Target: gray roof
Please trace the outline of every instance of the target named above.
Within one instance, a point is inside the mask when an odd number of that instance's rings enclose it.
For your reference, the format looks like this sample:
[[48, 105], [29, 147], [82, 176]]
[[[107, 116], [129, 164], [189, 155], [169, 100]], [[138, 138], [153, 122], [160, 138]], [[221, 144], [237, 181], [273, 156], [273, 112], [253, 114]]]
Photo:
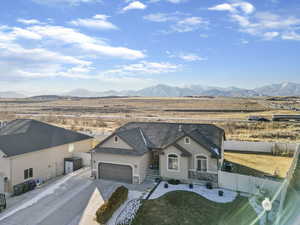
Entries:
[[[95, 151], [98, 152], [100, 151], [104, 153], [118, 154], [137, 155], [142, 155], [149, 151], [148, 147], [150, 144], [148, 140], [144, 135], [142, 130], [139, 128], [134, 128], [124, 131], [120, 131], [116, 133], [113, 134], [107, 138], [99, 145], [95, 148]], [[129, 150], [127, 149], [101, 147], [102, 144], [109, 139], [115, 135], [116, 135], [133, 148]]]
[[75, 142], [83, 140], [93, 138], [91, 137], [80, 133], [65, 129], [35, 120], [27, 119], [18, 119], [10, 122], [5, 126], [0, 129], [0, 150], [8, 157], [37, 151], [57, 146]]
[[[218, 157], [220, 156], [220, 151], [222, 143], [222, 137], [224, 137], [224, 130], [214, 125], [208, 124], [190, 124], [180, 123], [136, 122], [132, 122], [124, 125], [116, 130], [114, 134], [105, 139], [104, 142], [114, 135], [118, 136], [122, 139], [128, 144], [133, 147], [135, 155], [141, 155], [145, 153], [151, 149], [163, 149], [170, 145], [173, 145], [181, 138], [188, 136], [212, 153], [213, 156]], [[94, 149], [98, 152], [102, 152], [118, 154], [118, 150], [110, 149], [111, 152], [106, 148], [101, 147], [103, 141]], [[181, 148], [184, 154], [187, 155], [186, 150]], [[182, 146], [176, 147], [178, 148]]]

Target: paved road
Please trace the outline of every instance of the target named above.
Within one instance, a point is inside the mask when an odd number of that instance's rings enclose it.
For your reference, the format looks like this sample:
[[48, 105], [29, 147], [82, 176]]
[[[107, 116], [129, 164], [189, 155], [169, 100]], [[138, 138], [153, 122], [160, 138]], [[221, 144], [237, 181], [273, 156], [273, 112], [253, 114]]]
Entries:
[[[95, 182], [89, 179], [89, 170], [67, 179], [65, 182], [61, 182], [65, 177], [44, 188], [27, 193], [24, 200], [12, 206], [6, 211], [0, 215], [0, 224], [3, 225], [78, 225], [79, 221], [91, 195], [96, 187]], [[32, 202], [38, 195], [42, 198], [33, 204], [28, 206], [28, 202]], [[23, 209], [24, 204], [27, 204], [27, 207]], [[54, 191], [52, 187], [56, 187]], [[56, 185], [60, 182], [59, 186]]]

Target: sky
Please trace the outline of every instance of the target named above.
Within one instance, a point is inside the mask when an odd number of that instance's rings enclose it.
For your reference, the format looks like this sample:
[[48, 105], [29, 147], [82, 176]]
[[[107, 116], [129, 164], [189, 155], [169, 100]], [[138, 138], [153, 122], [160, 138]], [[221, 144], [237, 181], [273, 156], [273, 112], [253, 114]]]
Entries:
[[158, 84], [164, 84], [178, 86], [187, 86], [196, 84], [206, 86], [253, 88], [273, 83], [288, 82], [300, 82], [300, 0], [254, 0], [250, 1], [234, 0], [80, 0], [2, 0], [0, 10], [0, 91], [10, 91], [48, 93], [66, 92], [78, 88], [95, 91], [139, 89]]

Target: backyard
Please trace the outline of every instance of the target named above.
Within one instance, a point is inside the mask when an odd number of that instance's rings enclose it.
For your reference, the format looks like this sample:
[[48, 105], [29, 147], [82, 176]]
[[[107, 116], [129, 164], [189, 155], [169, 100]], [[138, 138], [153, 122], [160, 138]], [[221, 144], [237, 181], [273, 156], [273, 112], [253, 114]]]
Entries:
[[289, 157], [283, 157], [270, 155], [256, 154], [249, 154], [237, 153], [225, 152], [224, 155], [226, 161], [233, 164], [233, 172], [246, 175], [259, 176], [259, 177], [267, 175], [268, 176], [274, 176], [280, 178], [285, 178], [288, 171], [291, 165], [293, 158]]
[[[202, 225], [249, 225], [256, 217], [256, 213], [250, 205], [247, 198], [238, 196], [233, 202], [227, 203], [219, 203], [211, 201], [195, 193], [184, 191], [174, 191], [166, 194], [159, 198], [150, 200], [144, 200], [144, 203], [137, 213], [132, 225], [193, 225], [197, 224]], [[255, 225], [259, 223], [252, 223]]]

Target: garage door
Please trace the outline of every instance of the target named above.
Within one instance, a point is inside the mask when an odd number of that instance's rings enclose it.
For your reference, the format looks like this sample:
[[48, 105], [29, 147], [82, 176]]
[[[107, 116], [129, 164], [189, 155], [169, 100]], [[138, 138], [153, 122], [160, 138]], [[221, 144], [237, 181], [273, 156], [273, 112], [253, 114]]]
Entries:
[[106, 163], [100, 163], [99, 166], [99, 179], [115, 180], [116, 181], [128, 183], [132, 183], [132, 169], [131, 167], [126, 165], [122, 165]]

